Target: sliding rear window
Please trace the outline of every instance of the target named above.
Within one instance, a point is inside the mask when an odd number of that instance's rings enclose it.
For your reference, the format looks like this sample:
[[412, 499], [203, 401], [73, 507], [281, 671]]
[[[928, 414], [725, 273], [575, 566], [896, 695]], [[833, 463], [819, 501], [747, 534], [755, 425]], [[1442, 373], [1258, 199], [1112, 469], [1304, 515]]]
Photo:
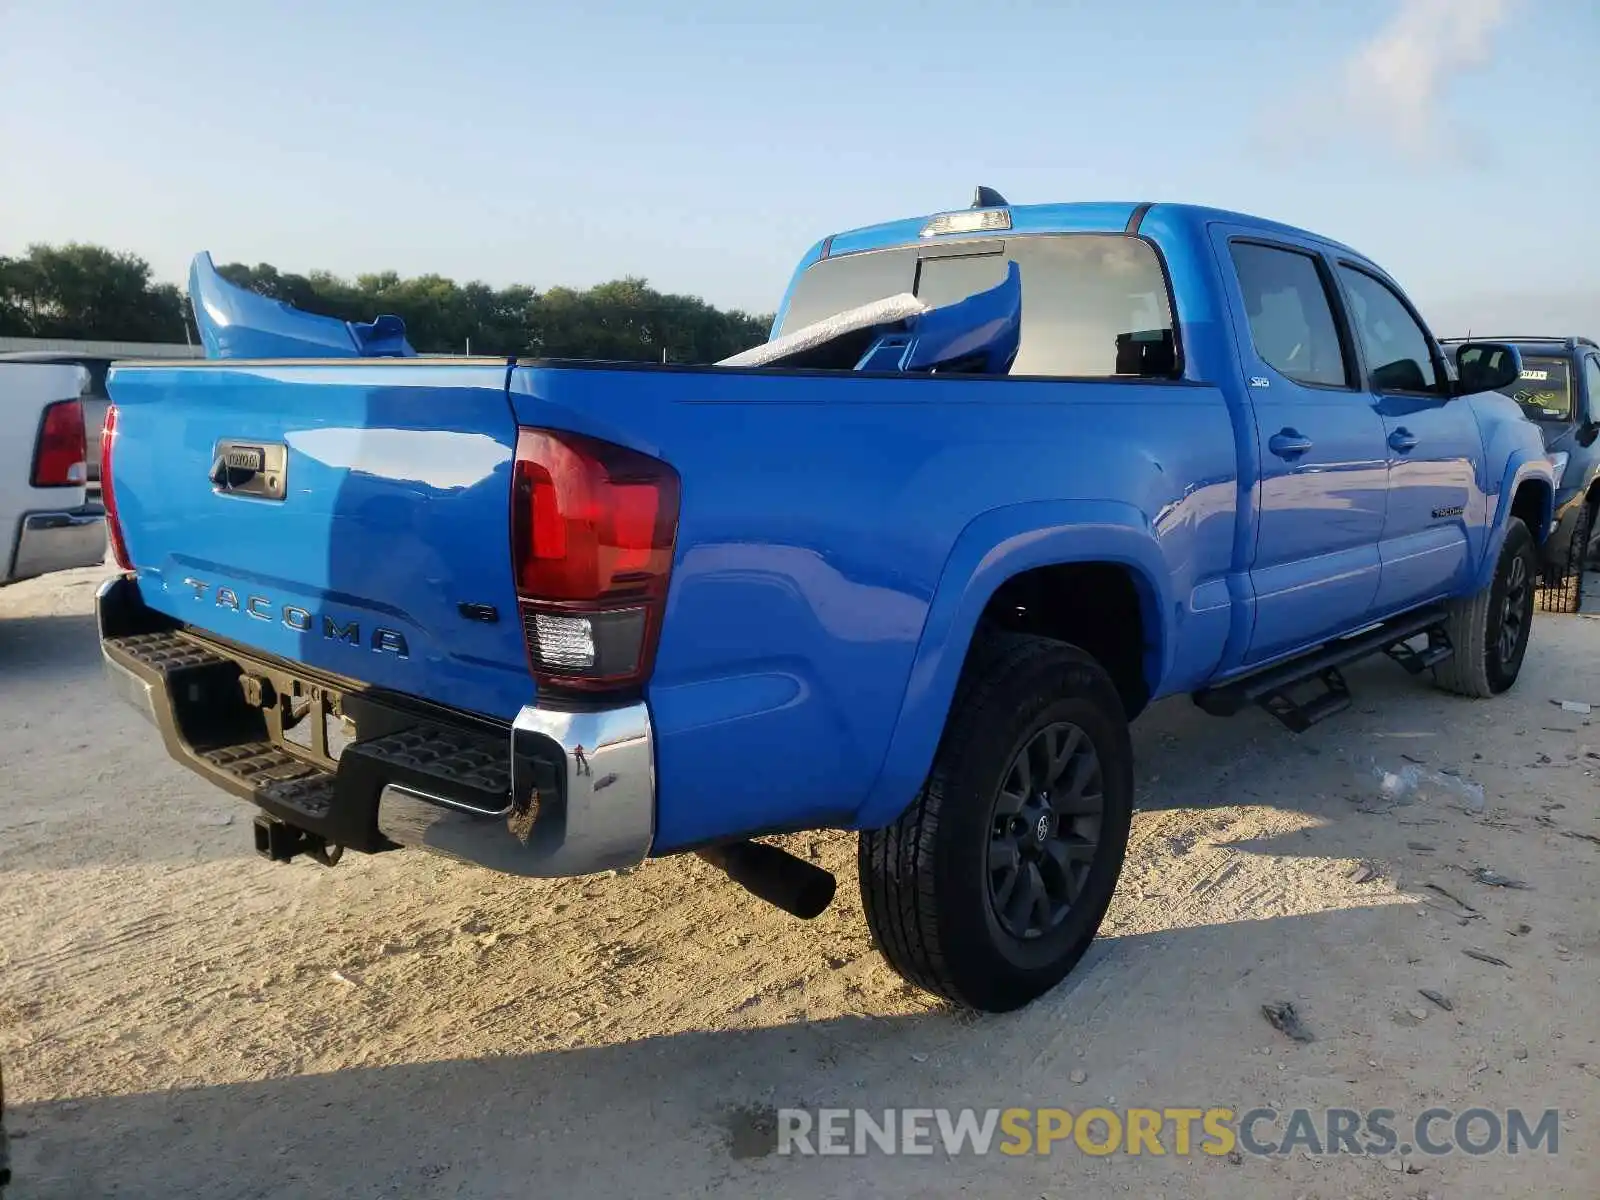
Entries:
[[1012, 374], [1085, 378], [1170, 377], [1179, 369], [1173, 309], [1166, 278], [1156, 252], [1146, 241], [1118, 234], [1073, 234], [934, 244], [844, 255], [813, 264], [798, 281], [779, 333], [788, 333], [846, 310], [907, 291], [933, 306], [951, 304], [1001, 283], [1012, 261], [1019, 265], [1023, 291], [1022, 340]]

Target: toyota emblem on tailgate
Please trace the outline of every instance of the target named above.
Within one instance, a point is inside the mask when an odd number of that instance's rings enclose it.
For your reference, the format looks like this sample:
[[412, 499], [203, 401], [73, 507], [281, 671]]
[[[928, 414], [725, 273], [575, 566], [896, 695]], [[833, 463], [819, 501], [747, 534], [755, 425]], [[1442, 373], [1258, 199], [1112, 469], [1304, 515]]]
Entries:
[[257, 447], [236, 447], [227, 451], [224, 456], [227, 466], [231, 469], [254, 473], [260, 471], [264, 465], [264, 451]]

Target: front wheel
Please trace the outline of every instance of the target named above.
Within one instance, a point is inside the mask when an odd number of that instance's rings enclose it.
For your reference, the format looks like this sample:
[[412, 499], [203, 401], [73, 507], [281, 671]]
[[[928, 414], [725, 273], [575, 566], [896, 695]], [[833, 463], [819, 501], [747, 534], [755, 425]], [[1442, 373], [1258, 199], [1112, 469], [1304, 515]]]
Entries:
[[1434, 668], [1435, 682], [1442, 688], [1469, 697], [1486, 697], [1504, 692], [1515, 683], [1527, 650], [1535, 603], [1534, 591], [1539, 567], [1538, 554], [1533, 538], [1523, 521], [1512, 516], [1508, 522], [1496, 569], [1488, 585], [1476, 593], [1451, 602], [1444, 626], [1454, 650], [1452, 656]]
[[873, 939], [892, 967], [909, 982], [967, 1007], [999, 1013], [1028, 1003], [1063, 979], [1090, 946], [1112, 898], [1127, 846], [1133, 799], [1132, 753], [1126, 718], [1114, 683], [1095, 660], [1075, 647], [1045, 639], [1009, 634], [977, 657], [958, 691], [929, 779], [905, 813], [891, 826], [859, 835], [859, 872], [864, 908]]

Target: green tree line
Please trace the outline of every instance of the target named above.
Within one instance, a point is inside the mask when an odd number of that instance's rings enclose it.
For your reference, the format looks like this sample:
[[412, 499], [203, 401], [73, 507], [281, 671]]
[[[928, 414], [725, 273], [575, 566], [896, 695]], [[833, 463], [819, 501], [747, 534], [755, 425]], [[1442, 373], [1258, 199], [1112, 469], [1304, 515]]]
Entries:
[[[403, 318], [411, 344], [422, 353], [471, 353], [648, 361], [712, 362], [766, 340], [771, 317], [718, 309], [697, 297], [655, 291], [644, 279], [630, 277], [583, 289], [515, 285], [497, 289], [478, 281], [463, 285], [437, 274], [405, 278], [393, 272], [360, 275], [352, 281], [320, 270], [304, 275], [281, 272], [270, 264], [230, 263], [217, 268], [230, 281], [308, 311], [360, 322], [388, 312]], [[173, 285], [154, 282], [148, 262], [138, 256], [92, 245], [32, 245], [22, 257], [0, 256], [0, 336], [166, 342], [194, 340], [185, 293]]]

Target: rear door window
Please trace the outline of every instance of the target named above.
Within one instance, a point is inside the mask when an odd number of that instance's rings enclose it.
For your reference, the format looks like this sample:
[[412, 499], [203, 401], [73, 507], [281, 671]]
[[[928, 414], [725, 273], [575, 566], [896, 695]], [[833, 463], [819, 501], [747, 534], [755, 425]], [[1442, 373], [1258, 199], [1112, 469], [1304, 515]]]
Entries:
[[1289, 380], [1312, 386], [1346, 388], [1351, 378], [1324, 277], [1314, 256], [1288, 248], [1236, 241], [1229, 247], [1243, 298], [1253, 346], [1262, 360]]

